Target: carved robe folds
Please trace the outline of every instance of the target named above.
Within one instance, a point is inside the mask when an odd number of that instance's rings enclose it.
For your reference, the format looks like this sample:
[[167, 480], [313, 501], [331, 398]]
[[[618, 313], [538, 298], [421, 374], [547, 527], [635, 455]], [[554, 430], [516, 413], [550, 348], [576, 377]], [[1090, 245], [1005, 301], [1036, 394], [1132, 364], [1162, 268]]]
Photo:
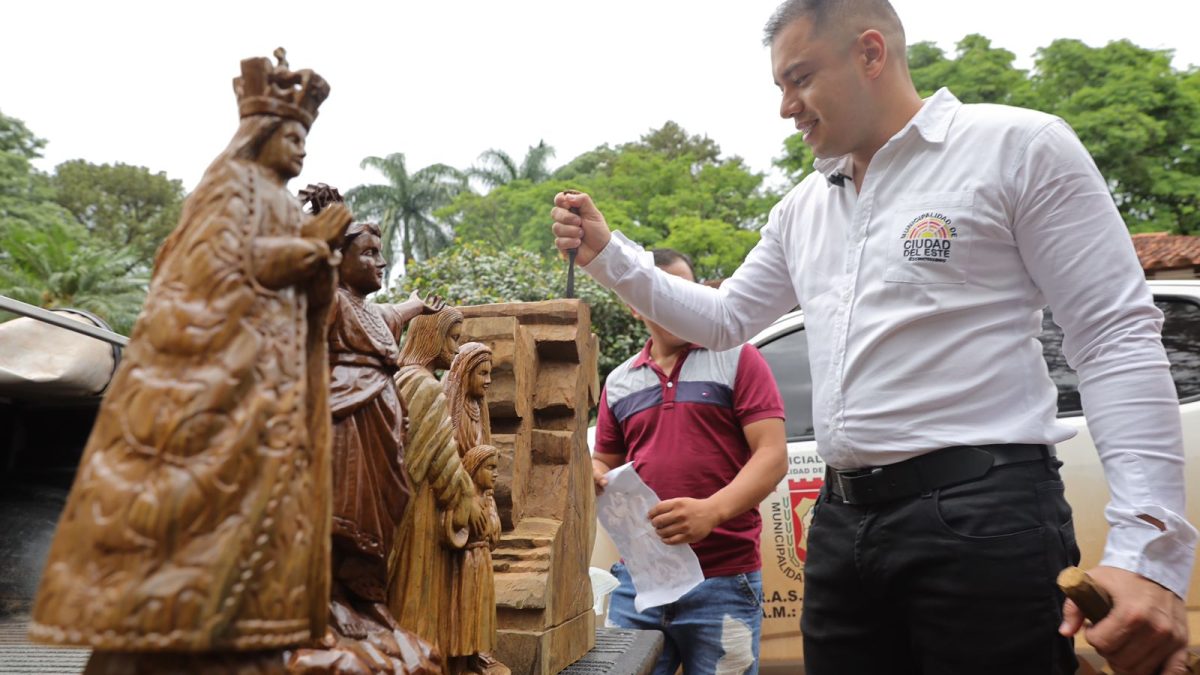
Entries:
[[462, 468], [442, 386], [426, 368], [415, 365], [401, 367], [396, 377], [409, 417], [409, 434], [406, 444], [406, 463], [413, 486], [413, 495], [399, 529], [389, 588], [389, 607], [401, 626], [442, 647], [450, 642], [453, 634], [450, 578], [456, 554], [445, 532], [443, 513], [448, 512], [456, 527], [465, 527], [471, 510], [474, 487]]
[[341, 574], [361, 597], [386, 603], [387, 562], [398, 523], [405, 509], [410, 490], [401, 455], [404, 445], [403, 410], [392, 375], [400, 351], [393, 336], [401, 331], [405, 320], [393, 306], [367, 303], [346, 289], [338, 289], [331, 334], [331, 405], [334, 422], [333, 445], [333, 482], [334, 486], [333, 529], [335, 544], [345, 550], [350, 560], [367, 568], [360, 575]]

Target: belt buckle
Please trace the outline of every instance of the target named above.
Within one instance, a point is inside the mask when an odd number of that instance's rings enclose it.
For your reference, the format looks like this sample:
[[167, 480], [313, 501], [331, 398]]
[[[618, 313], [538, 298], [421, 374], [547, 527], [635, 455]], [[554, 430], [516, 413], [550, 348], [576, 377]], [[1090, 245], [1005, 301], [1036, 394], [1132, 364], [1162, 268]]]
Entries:
[[[834, 474], [844, 503], [852, 505], [859, 505], [863, 503], [862, 499], [856, 498], [854, 481], [857, 479], [872, 478], [884, 472], [884, 467], [874, 467], [869, 469], [864, 469], [860, 475], [846, 477], [843, 473], [835, 470]], [[858, 498], [864, 495], [857, 495]]]
[[837, 487], [836, 492], [840, 493], [841, 496], [844, 503], [849, 504], [854, 504], [846, 488], [847, 483], [843, 480], [843, 476], [841, 472], [835, 469], [833, 472], [833, 477]]

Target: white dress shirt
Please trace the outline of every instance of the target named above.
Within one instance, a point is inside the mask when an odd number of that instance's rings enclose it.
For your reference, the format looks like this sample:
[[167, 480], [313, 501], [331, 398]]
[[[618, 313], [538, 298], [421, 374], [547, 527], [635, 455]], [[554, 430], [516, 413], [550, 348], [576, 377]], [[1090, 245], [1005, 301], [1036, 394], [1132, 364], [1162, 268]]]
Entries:
[[[651, 256], [618, 232], [585, 271], [675, 335], [717, 350], [736, 347], [798, 304], [804, 309], [812, 376], [815, 437], [821, 457], [838, 469], [885, 465], [951, 445], [1004, 443], [1059, 443], [1075, 433], [1056, 421], [1056, 388], [1049, 377], [1038, 337], [1046, 304], [1064, 332], [1063, 353], [1077, 374], [1084, 410], [1111, 485], [1112, 500], [1105, 513], [1111, 525], [1103, 563], [1139, 573], [1185, 596], [1194, 555], [1196, 531], [1184, 518], [1183, 450], [1178, 402], [1160, 337], [1162, 314], [1154, 305], [1127, 230], [1092, 159], [1065, 121], [1044, 113], [996, 105], [963, 105], [945, 88], [926, 100], [918, 114], [873, 156], [858, 194], [852, 179], [836, 187], [825, 176], [853, 173], [851, 158], [826, 159], [772, 209], [760, 242], [718, 291], [657, 271]], [[1137, 515], [1148, 514], [1167, 525], [1164, 532]]]

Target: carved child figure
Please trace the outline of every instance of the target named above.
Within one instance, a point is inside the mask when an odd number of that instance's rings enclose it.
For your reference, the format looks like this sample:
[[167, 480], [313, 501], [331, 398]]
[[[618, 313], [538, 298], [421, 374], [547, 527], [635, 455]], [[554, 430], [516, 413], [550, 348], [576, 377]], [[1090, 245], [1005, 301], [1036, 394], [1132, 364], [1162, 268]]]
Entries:
[[486, 673], [490, 675], [508, 675], [509, 669], [494, 659], [491, 653], [496, 643], [496, 604], [491, 552], [499, 544], [501, 525], [494, 497], [494, 488], [498, 477], [496, 448], [490, 445], [476, 445], [463, 458], [464, 468], [474, 477], [475, 497], [481, 515], [471, 518], [466, 546], [456, 561], [452, 602], [458, 624], [454, 636], [446, 647], [451, 673]]

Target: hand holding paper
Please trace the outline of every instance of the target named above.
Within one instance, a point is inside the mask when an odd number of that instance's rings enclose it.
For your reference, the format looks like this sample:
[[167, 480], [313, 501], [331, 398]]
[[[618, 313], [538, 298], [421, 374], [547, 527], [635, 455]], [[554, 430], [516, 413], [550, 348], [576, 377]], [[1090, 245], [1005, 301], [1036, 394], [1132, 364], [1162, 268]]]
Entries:
[[636, 590], [635, 607], [639, 613], [647, 608], [674, 602], [704, 580], [698, 559], [689, 545], [665, 545], [651, 523], [648, 514], [659, 502], [657, 495], [642, 481], [630, 463], [606, 473], [607, 485], [597, 499], [598, 519], [615, 543], [632, 578]]

